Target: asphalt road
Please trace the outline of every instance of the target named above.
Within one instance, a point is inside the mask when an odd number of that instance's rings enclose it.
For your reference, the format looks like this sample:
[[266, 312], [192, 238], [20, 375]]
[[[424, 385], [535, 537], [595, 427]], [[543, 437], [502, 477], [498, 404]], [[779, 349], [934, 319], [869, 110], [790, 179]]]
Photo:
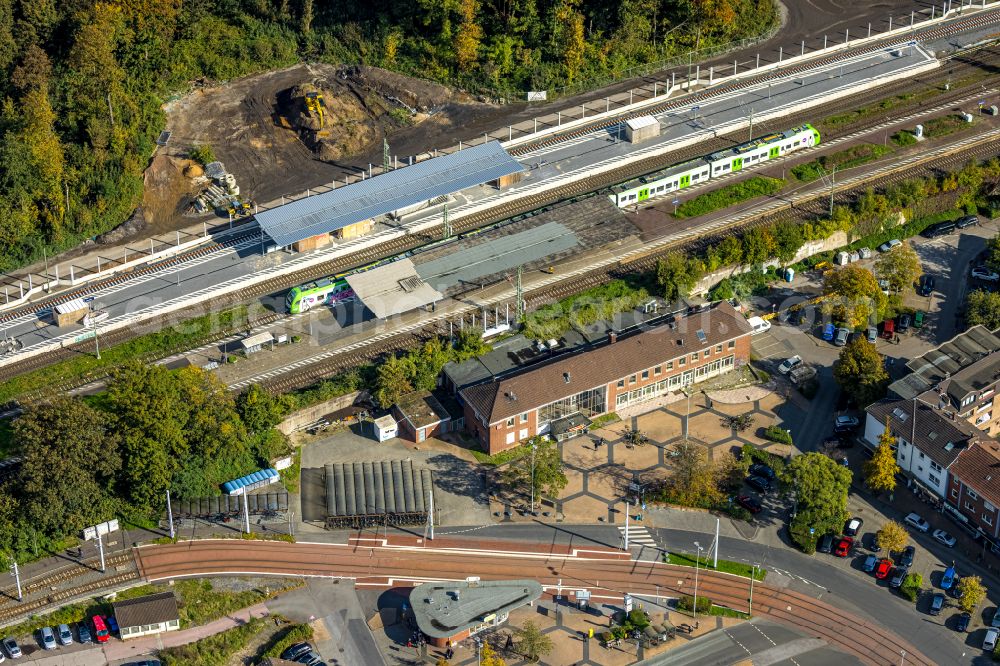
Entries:
[[[860, 550], [855, 556], [857, 560], [849, 570], [839, 565], [827, 554], [805, 555], [789, 546], [775, 546], [741, 539], [721, 537], [720, 555], [722, 559], [759, 564], [768, 570], [766, 584], [803, 593], [877, 622], [911, 642], [927, 656], [939, 664], [970, 663], [961, 659], [964, 652], [967, 658], [979, 654], [976, 646], [981, 644], [983, 630], [963, 636], [939, 624], [924, 611], [926, 603], [918, 604], [916, 611], [913, 605], [860, 570]], [[450, 528], [439, 533], [455, 537], [500, 538], [541, 544], [620, 547], [619, 532], [616, 526], [576, 526], [535, 524], [494, 525], [478, 528]], [[691, 553], [696, 540], [705, 546], [713, 540], [711, 535], [683, 530], [647, 528], [661, 550]], [[645, 559], [653, 559], [658, 555], [654, 548], [634, 548], [633, 553]], [[763, 529], [776, 529], [780, 521], [775, 515]]]

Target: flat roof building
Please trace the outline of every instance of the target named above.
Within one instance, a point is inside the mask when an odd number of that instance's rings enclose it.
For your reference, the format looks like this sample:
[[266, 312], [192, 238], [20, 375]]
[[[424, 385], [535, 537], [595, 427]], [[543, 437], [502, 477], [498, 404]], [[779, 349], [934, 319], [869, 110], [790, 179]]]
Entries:
[[670, 320], [653, 328], [620, 335], [612, 330], [601, 343], [582, 346], [571, 352], [517, 372], [460, 389], [458, 395], [465, 411], [465, 427], [490, 454], [512, 447], [533, 436], [550, 434], [556, 424], [580, 430], [580, 424], [569, 417], [577, 415], [590, 419], [605, 413], [638, 404], [727, 372], [746, 363], [749, 358], [751, 329], [746, 319], [727, 302], [720, 302], [704, 310]]
[[434, 645], [443, 647], [505, 622], [512, 610], [533, 602], [541, 596], [543, 588], [536, 580], [482, 581], [471, 579], [463, 582], [427, 583], [414, 587], [410, 594], [410, 603], [418, 627]]
[[496, 140], [424, 161], [320, 194], [308, 197], [256, 214], [255, 218], [263, 230], [279, 246], [284, 247], [318, 236], [325, 235], [380, 216], [445, 197], [461, 190], [495, 181], [499, 182], [509, 176], [523, 172], [525, 168], [506, 152]]
[[429, 437], [433, 437], [443, 432], [447, 432], [451, 417], [449, 413], [430, 391], [422, 390], [403, 395], [394, 406], [393, 410], [404, 433], [415, 442], [422, 442]]

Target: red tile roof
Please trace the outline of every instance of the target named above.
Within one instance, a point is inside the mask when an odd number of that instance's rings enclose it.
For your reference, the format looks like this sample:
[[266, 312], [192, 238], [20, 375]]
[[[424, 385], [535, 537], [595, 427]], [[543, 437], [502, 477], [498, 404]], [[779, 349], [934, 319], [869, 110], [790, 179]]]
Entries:
[[1000, 506], [1000, 443], [994, 440], [980, 440], [961, 452], [948, 471], [958, 478], [962, 483], [971, 488], [978, 494], [996, 506]]
[[[471, 386], [460, 391], [459, 395], [491, 424], [577, 393], [604, 385], [664, 362], [750, 334], [751, 329], [745, 318], [727, 302], [723, 301], [706, 310], [676, 319], [672, 324], [665, 324], [629, 335], [621, 335], [616, 342], [581, 349], [544, 365], [533, 367], [520, 374]], [[704, 342], [698, 336], [698, 330], [704, 332]]]

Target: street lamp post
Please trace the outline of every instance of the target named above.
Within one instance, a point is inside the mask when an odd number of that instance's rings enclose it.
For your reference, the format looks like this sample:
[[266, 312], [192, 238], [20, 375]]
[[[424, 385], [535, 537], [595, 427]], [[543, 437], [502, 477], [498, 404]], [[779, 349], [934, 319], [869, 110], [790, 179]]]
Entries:
[[534, 480], [535, 472], [535, 458], [536, 444], [533, 440], [531, 447], [531, 484], [530, 507], [530, 512], [533, 517], [535, 515], [534, 506], [534, 488], [535, 478]]
[[753, 586], [757, 568], [757, 564], [753, 564], [751, 580], [750, 581], [750, 590], [748, 606], [748, 615], [752, 617], [752, 608]]
[[693, 542], [697, 549], [696, 560], [696, 572], [694, 596], [694, 619], [697, 620], [698, 589], [698, 580], [700, 556], [702, 548], [698, 542]]

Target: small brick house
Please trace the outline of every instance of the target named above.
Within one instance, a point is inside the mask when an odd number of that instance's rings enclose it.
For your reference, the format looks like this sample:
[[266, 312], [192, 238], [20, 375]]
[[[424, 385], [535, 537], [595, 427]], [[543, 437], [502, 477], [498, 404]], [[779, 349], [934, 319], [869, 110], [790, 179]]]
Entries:
[[974, 530], [981, 532], [995, 543], [1000, 535], [1000, 443], [994, 440], [982, 440], [976, 442], [961, 452], [949, 470], [949, 486], [946, 501], [960, 516], [964, 516], [966, 524]]
[[450, 414], [430, 391], [415, 391], [404, 395], [397, 401], [392, 410], [400, 428], [400, 435], [418, 443], [449, 431]]
[[590, 419], [615, 410], [641, 403], [725, 373], [746, 363], [749, 358], [751, 329], [745, 318], [727, 302], [720, 302], [708, 308], [650, 328], [646, 327], [630, 333], [610, 333], [605, 341], [555, 357], [549, 362], [527, 368], [508, 376], [465, 387], [458, 392], [465, 416], [465, 427], [490, 454], [511, 448], [531, 436], [553, 434], [554, 425], [576, 414]]

